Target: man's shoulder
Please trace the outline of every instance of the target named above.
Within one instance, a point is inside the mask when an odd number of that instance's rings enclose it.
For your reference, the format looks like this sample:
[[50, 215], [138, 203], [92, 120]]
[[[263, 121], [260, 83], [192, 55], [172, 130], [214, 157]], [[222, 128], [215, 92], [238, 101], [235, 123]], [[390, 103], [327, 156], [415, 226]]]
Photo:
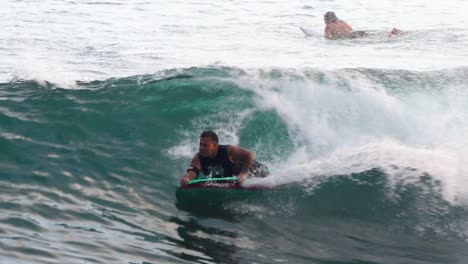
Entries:
[[232, 152], [232, 145], [227, 144], [225, 145], [219, 145], [218, 150], [219, 151], [226, 152], [224, 153], [230, 154], [228, 153]]
[[200, 157], [198, 151], [193, 157], [192, 161], [193, 160], [200, 160]]
[[234, 148], [232, 147], [236, 147], [235, 146], [228, 144], [222, 144], [224, 145], [219, 145], [218, 147], [219, 149], [223, 149], [228, 150]]

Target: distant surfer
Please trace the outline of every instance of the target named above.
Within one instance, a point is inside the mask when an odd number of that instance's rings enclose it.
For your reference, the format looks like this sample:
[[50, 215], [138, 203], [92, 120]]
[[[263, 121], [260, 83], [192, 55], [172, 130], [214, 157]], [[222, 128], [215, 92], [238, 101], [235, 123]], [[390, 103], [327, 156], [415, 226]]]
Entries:
[[199, 151], [193, 158], [190, 165], [187, 169], [184, 177], [181, 181], [181, 186], [187, 185], [189, 181], [196, 179], [201, 172], [208, 177], [226, 177], [237, 176], [241, 181], [246, 179], [248, 176], [257, 177], [264, 177], [269, 174], [268, 169], [266, 166], [256, 161], [254, 153], [246, 149], [237, 146], [229, 145], [218, 145], [218, 136], [213, 131], [204, 131], [200, 136], [199, 147]]
[[402, 35], [406, 35], [407, 33], [407, 32], [400, 30], [396, 28], [393, 28], [391, 32], [389, 32], [388, 37], [392, 37]]
[[[364, 31], [354, 31], [350, 24], [344, 21], [339, 19], [334, 12], [329, 11], [325, 13], [324, 17], [325, 25], [325, 38], [330, 39], [356, 38], [365, 37], [369, 35]], [[389, 34], [388, 37], [404, 34], [404, 32], [398, 29], [394, 28]]]

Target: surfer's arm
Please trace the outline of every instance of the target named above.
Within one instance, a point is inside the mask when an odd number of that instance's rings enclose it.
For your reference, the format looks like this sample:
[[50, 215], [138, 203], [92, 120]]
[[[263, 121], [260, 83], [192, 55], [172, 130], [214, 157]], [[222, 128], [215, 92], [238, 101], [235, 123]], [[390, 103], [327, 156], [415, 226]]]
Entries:
[[324, 32], [325, 38], [330, 39], [332, 38], [331, 32], [331, 28], [330, 30], [329, 26], [326, 26]]
[[197, 153], [192, 160], [190, 165], [187, 169], [186, 173], [183, 179], [181, 180], [180, 185], [182, 186], [186, 186], [192, 180], [196, 179], [198, 175], [201, 170], [201, 164]]
[[346, 28], [351, 31], [353, 31], [353, 30], [352, 26], [348, 23], [342, 20], [340, 20], [339, 23], [341, 24]]
[[248, 172], [255, 158], [255, 154], [252, 152], [246, 149], [239, 147], [234, 146], [230, 146], [228, 149], [228, 153], [230, 160], [241, 165], [241, 170], [238, 176], [241, 181], [247, 178]]

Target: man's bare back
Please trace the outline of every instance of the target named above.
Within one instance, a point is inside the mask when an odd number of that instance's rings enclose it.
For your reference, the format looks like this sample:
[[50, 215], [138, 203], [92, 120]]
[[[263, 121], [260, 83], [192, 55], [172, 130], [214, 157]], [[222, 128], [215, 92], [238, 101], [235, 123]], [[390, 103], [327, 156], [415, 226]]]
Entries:
[[353, 31], [352, 27], [347, 23], [346, 22], [341, 20], [337, 20], [337, 21], [330, 22], [326, 24], [325, 31], [325, 37], [329, 39], [343, 38], [347, 38], [352, 37]]

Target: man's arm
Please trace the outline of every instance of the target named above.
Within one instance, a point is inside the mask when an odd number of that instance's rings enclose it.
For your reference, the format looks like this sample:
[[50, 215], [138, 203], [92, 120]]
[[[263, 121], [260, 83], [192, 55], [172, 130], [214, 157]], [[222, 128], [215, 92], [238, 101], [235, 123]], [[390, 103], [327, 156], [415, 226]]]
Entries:
[[201, 165], [198, 154], [196, 154], [193, 158], [191, 162], [190, 167], [188, 168], [186, 173], [183, 179], [181, 180], [180, 185], [182, 186], [186, 186], [192, 180], [196, 179], [196, 176], [197, 178], [199, 172], [201, 172]]
[[353, 29], [351, 25], [346, 22], [342, 20], [338, 21], [343, 25], [349, 30], [353, 31]]
[[255, 158], [255, 154], [252, 152], [246, 149], [240, 147], [234, 146], [229, 146], [228, 151], [229, 158], [234, 162], [240, 164], [241, 168], [241, 172], [238, 176], [241, 181], [245, 179], [247, 176], [249, 169], [251, 166]]
[[326, 26], [324, 31], [325, 38], [330, 39], [332, 38], [331, 31], [330, 27], [328, 26]]

